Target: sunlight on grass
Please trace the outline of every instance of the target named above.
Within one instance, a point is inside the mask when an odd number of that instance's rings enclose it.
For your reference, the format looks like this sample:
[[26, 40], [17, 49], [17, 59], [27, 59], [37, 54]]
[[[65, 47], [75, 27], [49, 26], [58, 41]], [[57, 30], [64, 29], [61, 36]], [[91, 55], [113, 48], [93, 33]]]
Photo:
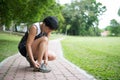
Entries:
[[120, 66], [120, 54], [119, 56], [120, 50], [120, 42], [119, 44], [120, 38], [118, 37], [65, 37], [67, 38], [62, 41], [62, 44], [65, 57], [69, 60], [83, 69], [84, 69], [88, 72], [93, 75], [98, 79], [111, 79], [118, 80], [120, 77], [120, 68], [119, 70]]
[[0, 62], [4, 59], [8, 57], [9, 56], [10, 56], [18, 52], [18, 51], [17, 47], [19, 42], [21, 38], [20, 36], [9, 34], [4, 33], [0, 33]]

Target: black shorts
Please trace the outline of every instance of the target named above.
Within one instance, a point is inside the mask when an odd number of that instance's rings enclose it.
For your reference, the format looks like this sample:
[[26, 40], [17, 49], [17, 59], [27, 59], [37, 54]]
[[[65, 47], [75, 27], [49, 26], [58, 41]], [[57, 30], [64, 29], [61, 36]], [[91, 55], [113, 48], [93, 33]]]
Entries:
[[18, 49], [22, 56], [26, 57], [27, 53], [26, 49], [26, 45], [24, 43], [20, 43], [18, 47]]

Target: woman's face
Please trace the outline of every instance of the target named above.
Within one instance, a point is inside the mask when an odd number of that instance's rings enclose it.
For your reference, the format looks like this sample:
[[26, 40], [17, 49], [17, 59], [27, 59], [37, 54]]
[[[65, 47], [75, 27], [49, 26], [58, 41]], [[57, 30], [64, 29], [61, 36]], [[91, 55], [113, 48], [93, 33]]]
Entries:
[[48, 34], [49, 33], [53, 31], [49, 28], [49, 27], [44, 24], [43, 23], [43, 28], [44, 32]]

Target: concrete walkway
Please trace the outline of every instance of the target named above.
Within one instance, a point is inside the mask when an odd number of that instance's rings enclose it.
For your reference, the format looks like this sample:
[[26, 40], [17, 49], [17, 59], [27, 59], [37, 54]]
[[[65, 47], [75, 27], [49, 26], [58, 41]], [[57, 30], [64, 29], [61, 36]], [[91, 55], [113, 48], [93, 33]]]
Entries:
[[49, 73], [33, 72], [33, 68], [30, 68], [28, 63], [24, 57], [23, 57], [19, 54], [17, 54], [8, 58], [2, 62], [0, 64], [0, 80], [95, 80], [94, 77], [88, 74], [84, 71], [80, 69], [68, 61], [63, 57], [60, 41], [59, 39], [57, 40], [53, 40], [49, 42], [49, 49], [55, 51], [55, 52], [57, 55], [57, 59], [54, 61], [52, 61], [48, 63], [50, 67], [53, 70]]

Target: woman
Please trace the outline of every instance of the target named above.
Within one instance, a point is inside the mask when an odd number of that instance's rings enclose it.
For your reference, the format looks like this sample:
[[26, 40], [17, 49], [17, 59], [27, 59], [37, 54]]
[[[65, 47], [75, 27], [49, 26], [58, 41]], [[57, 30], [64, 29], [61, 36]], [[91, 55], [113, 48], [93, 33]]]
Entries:
[[[19, 51], [29, 62], [31, 66], [34, 66], [34, 71], [46, 72], [50, 72], [50, 70], [46, 68], [48, 60], [50, 61], [51, 60], [55, 60], [56, 57], [55, 54], [48, 52], [48, 40], [50, 35], [52, 31], [57, 29], [58, 27], [58, 21], [56, 17], [48, 16], [50, 17], [46, 17], [43, 21], [43, 22], [34, 23], [30, 28], [25, 34], [21, 40], [18, 47]], [[42, 64], [42, 60], [44, 60], [44, 64]]]

